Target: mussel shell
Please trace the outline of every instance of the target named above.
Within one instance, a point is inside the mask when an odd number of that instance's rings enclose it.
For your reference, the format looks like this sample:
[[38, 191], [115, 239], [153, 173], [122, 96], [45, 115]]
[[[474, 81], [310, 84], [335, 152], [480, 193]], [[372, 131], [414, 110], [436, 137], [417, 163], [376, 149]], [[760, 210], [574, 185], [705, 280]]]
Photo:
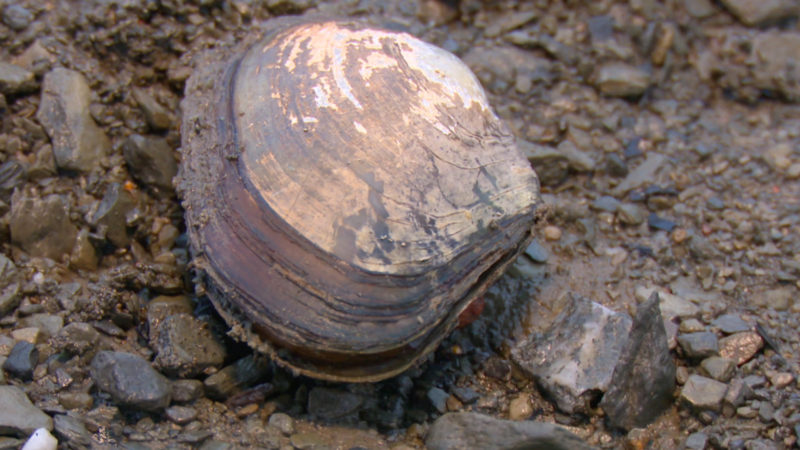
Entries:
[[199, 60], [183, 99], [183, 156], [179, 182], [195, 264], [204, 274], [209, 296], [236, 336], [301, 374], [337, 381], [373, 381], [399, 374], [435, 348], [456, 323], [458, 314], [489, 286], [531, 239], [539, 198], [538, 181], [527, 160], [515, 148], [513, 136], [493, 112], [477, 79], [456, 56], [404, 33], [373, 28], [359, 21], [277, 20], [263, 37], [231, 58], [229, 48], [210, 51]]

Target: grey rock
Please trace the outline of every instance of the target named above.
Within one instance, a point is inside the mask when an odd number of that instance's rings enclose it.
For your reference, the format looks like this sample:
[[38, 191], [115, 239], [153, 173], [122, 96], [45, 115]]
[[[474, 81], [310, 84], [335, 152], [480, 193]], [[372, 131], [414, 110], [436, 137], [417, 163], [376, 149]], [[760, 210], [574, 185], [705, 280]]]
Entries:
[[10, 160], [0, 165], [0, 200], [6, 202], [10, 202], [15, 189], [23, 185], [27, 178], [27, 174], [25, 169], [18, 161]]
[[156, 188], [166, 192], [174, 192], [173, 179], [177, 173], [177, 163], [172, 149], [164, 138], [146, 137], [139, 135], [132, 135], [123, 143], [123, 156], [133, 177], [150, 188]]
[[731, 380], [726, 391], [723, 401], [723, 408], [729, 409], [730, 414], [725, 415], [732, 416], [735, 409], [743, 405], [746, 400], [752, 398], [753, 392], [749, 385], [740, 378], [736, 378]]
[[454, 387], [451, 391], [456, 398], [460, 401], [465, 404], [470, 404], [476, 401], [481, 396], [472, 389], [467, 387]]
[[702, 19], [708, 17], [712, 15], [716, 12], [714, 6], [710, 0], [684, 0], [684, 4], [686, 8], [688, 13], [693, 17], [698, 19]]
[[711, 324], [725, 334], [731, 334], [739, 332], [749, 331], [752, 327], [752, 326], [743, 320], [740, 315], [731, 313], [720, 316], [713, 320]]
[[671, 232], [677, 225], [674, 221], [661, 217], [655, 213], [649, 213], [647, 221], [649, 227], [653, 229], [662, 231]]
[[135, 208], [135, 201], [132, 195], [119, 183], [110, 183], [107, 188], [102, 199], [92, 217], [92, 223], [105, 227], [105, 233], [107, 238], [116, 246], [122, 248], [126, 247], [130, 242], [130, 238], [127, 231], [127, 216], [129, 212]]
[[710, 377], [718, 381], [727, 382], [731, 379], [734, 374], [736, 367], [736, 362], [730, 359], [716, 356], [712, 356], [703, 360], [700, 365], [704, 372]]
[[12, 376], [24, 381], [30, 381], [33, 377], [33, 371], [38, 363], [39, 353], [34, 344], [26, 341], [20, 341], [15, 344], [3, 365], [2, 368]]
[[171, 385], [171, 394], [173, 402], [186, 403], [196, 400], [203, 396], [204, 390], [204, 386], [201, 381], [192, 379], [180, 379], [172, 382]]
[[566, 158], [568, 166], [570, 169], [576, 172], [591, 172], [595, 170], [596, 164], [593, 158], [588, 154], [580, 150], [571, 141], [562, 141], [557, 148], [558, 152], [562, 154]]
[[615, 197], [621, 197], [626, 194], [631, 190], [638, 188], [648, 183], [652, 183], [655, 179], [657, 172], [665, 166], [667, 160], [664, 155], [656, 153], [652, 153], [637, 167], [632, 171], [614, 188], [612, 192]]
[[19, 94], [33, 91], [37, 88], [34, 73], [16, 65], [4, 62], [0, 62], [0, 93], [7, 94]]
[[531, 82], [548, 81], [552, 80], [554, 76], [552, 62], [546, 58], [536, 56], [530, 52], [511, 46], [497, 46], [493, 47], [473, 46], [461, 59], [473, 70], [488, 89], [495, 92], [503, 92], [515, 84], [518, 77], [527, 79]]
[[21, 5], [12, 3], [3, 9], [3, 23], [13, 30], [18, 31], [25, 30], [30, 24], [34, 18], [34, 15], [27, 9]]
[[758, 413], [759, 420], [764, 423], [769, 423], [773, 421], [775, 414], [775, 410], [771, 403], [767, 401], [760, 402]]
[[719, 342], [717, 336], [711, 332], [698, 332], [679, 335], [677, 341], [685, 353], [686, 357], [694, 359], [698, 359], [716, 355], [719, 353]]
[[54, 348], [74, 354], [92, 353], [97, 351], [101, 337], [99, 332], [90, 324], [83, 322], [73, 322], [62, 328], [53, 338], [51, 342]]
[[42, 96], [37, 116], [52, 142], [56, 166], [61, 170], [79, 172], [88, 172], [99, 166], [99, 161], [111, 151], [111, 142], [100, 127], [96, 124], [89, 113], [90, 99], [90, 90], [84, 77], [79, 72], [57, 67], [45, 75], [42, 88]]
[[615, 62], [601, 65], [595, 75], [594, 83], [601, 93], [609, 96], [618, 97], [637, 97], [643, 94], [646, 89], [650, 86], [651, 80], [650, 74], [644, 70], [624, 63]]
[[315, 387], [308, 393], [308, 411], [311, 415], [323, 420], [341, 419], [351, 415], [357, 412], [361, 406], [363, 402], [362, 396], [350, 392], [337, 389], [322, 387]]
[[440, 413], [443, 414], [447, 412], [447, 408], [446, 403], [450, 395], [445, 391], [437, 387], [433, 387], [427, 391], [427, 397], [432, 406]]
[[38, 428], [53, 429], [53, 423], [51, 418], [39, 409], [34, 406], [23, 391], [15, 386], [0, 386], [0, 435], [12, 435], [20, 437], [27, 437]]
[[644, 222], [647, 216], [647, 211], [643, 207], [633, 203], [620, 203], [620, 204], [617, 210], [617, 216], [621, 223], [628, 225], [638, 225]]
[[14, 311], [19, 305], [21, 300], [19, 283], [13, 283], [0, 290], [0, 318]]
[[535, 240], [525, 249], [525, 254], [533, 261], [541, 264], [546, 263], [549, 257], [549, 252], [540, 244]]
[[161, 295], [152, 299], [147, 306], [147, 316], [148, 326], [150, 330], [157, 330], [163, 320], [172, 315], [184, 313], [185, 314], [192, 314], [194, 307], [191, 300], [187, 296], [181, 295], [171, 296]]
[[155, 335], [151, 337], [151, 345], [156, 351], [155, 365], [168, 374], [186, 378], [192, 377], [204, 372], [209, 368], [221, 366], [224, 362], [226, 354], [224, 346], [214, 337], [205, 324], [192, 316], [187, 314], [175, 314], [167, 317], [155, 330], [150, 331]]
[[236, 393], [262, 379], [268, 375], [270, 371], [268, 362], [265, 358], [254, 355], [249, 355], [222, 369], [204, 380], [205, 391], [208, 396], [215, 399], [224, 399]]
[[92, 360], [90, 370], [91, 377], [100, 389], [109, 393], [115, 401], [121, 404], [145, 410], [159, 410], [165, 408], [170, 403], [170, 392], [168, 380], [162, 375], [154, 370], [149, 362], [134, 354], [122, 352], [100, 351]]
[[535, 169], [541, 183], [546, 186], [554, 186], [559, 184], [565, 180], [568, 173], [569, 166], [569, 162], [565, 155], [555, 149], [546, 146], [538, 145], [525, 141], [520, 141], [517, 145], [530, 162]]
[[536, 19], [539, 15], [538, 11], [534, 10], [524, 11], [518, 11], [512, 10], [507, 12], [490, 23], [484, 31], [484, 35], [488, 37], [496, 37], [518, 28]]
[[617, 177], [624, 177], [629, 173], [629, 169], [627, 163], [616, 153], [609, 153], [606, 158], [606, 170], [608, 174]]
[[468, 448], [474, 450], [530, 449], [535, 450], [581, 450], [593, 448], [582, 440], [562, 427], [554, 424], [531, 421], [514, 421], [497, 419], [486, 415], [470, 412], [445, 414], [434, 422], [429, 431], [425, 440], [426, 447], [431, 450], [451, 450]]
[[610, 196], [602, 196], [595, 199], [591, 204], [591, 208], [599, 211], [614, 212], [621, 206], [621, 202], [615, 198]]
[[725, 384], [715, 380], [698, 375], [691, 375], [683, 387], [681, 393], [681, 399], [691, 406], [700, 410], [706, 410], [719, 411], [727, 388]]
[[684, 443], [684, 447], [688, 450], [704, 450], [708, 439], [707, 435], [701, 432], [696, 432], [689, 435]]
[[599, 405], [606, 413], [609, 423], [618, 428], [629, 429], [647, 426], [671, 404], [675, 387], [676, 367], [670, 353], [666, 331], [660, 313], [660, 295], [654, 292], [649, 299], [638, 306], [627, 344], [624, 348], [608, 389]]
[[270, 11], [277, 14], [293, 14], [300, 13], [313, 6], [316, 4], [316, 0], [267, 0], [265, 3]]
[[18, 246], [31, 255], [37, 257], [45, 257], [57, 260], [71, 252], [77, 237], [78, 229], [70, 221], [68, 204], [64, 196], [53, 194], [43, 197], [23, 191], [18, 191], [13, 195], [10, 220], [9, 225], [12, 243]]
[[763, 293], [753, 296], [753, 303], [756, 305], [774, 309], [777, 311], [786, 311], [794, 303], [794, 299], [796, 295], [793, 289], [787, 288], [777, 288], [764, 291]]
[[[800, 101], [800, 84], [796, 83], [797, 75], [796, 61], [800, 60], [800, 32], [779, 32], [775, 31], [760, 33], [753, 42], [753, 56], [758, 62], [754, 69], [753, 82], [759, 88], [772, 90], [780, 94], [788, 100], [796, 102]], [[776, 2], [783, 2], [793, 3], [798, 8], [797, 2], [790, 0], [777, 0], [755, 1], [751, 0], [752, 3], [761, 5], [772, 4]]]
[[21, 327], [34, 327], [40, 330], [44, 339], [48, 339], [58, 333], [63, 327], [63, 317], [54, 314], [40, 313], [37, 313], [21, 318], [18, 322]]
[[88, 448], [91, 444], [91, 435], [87, 429], [83, 421], [75, 417], [62, 414], [58, 414], [53, 417], [54, 431], [56, 437], [65, 445], [72, 448]]
[[173, 120], [170, 112], [145, 90], [137, 88], [133, 88], [133, 96], [141, 109], [149, 126], [155, 131], [159, 131], [169, 129], [172, 124]]
[[611, 382], [612, 376], [628, 337], [632, 321], [626, 314], [617, 313], [601, 305], [571, 293], [569, 303], [554, 320], [550, 328], [540, 335], [536, 332], [515, 346], [511, 353], [513, 359], [525, 373], [534, 378], [541, 387], [556, 403], [561, 410], [570, 413], [589, 411], [590, 404], [601, 392], [606, 390]]
[[735, 16], [743, 23], [749, 26], [756, 26], [763, 25], [790, 17], [797, 14], [799, 8], [797, 2], [790, 0], [721, 0], [722, 4]]
[[732, 334], [719, 340], [719, 355], [736, 361], [737, 365], [742, 365], [751, 359], [763, 348], [764, 342], [763, 338], [756, 332], [749, 331]]
[[285, 435], [291, 435], [294, 431], [294, 421], [291, 416], [287, 414], [278, 412], [271, 415], [269, 419], [268, 424], [278, 429]]
[[170, 421], [179, 425], [183, 425], [188, 423], [195, 419], [198, 413], [196, 409], [190, 407], [180, 406], [171, 406], [164, 411], [166, 417]]

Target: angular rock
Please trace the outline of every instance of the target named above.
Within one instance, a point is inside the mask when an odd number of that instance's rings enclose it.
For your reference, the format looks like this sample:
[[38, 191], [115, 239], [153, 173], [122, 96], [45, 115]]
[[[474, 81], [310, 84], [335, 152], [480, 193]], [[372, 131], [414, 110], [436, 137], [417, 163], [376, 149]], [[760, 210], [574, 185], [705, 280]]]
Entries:
[[21, 300], [19, 283], [13, 283], [0, 290], [0, 318], [14, 311], [19, 305]]
[[633, 170], [613, 189], [612, 194], [616, 197], [621, 197], [626, 194], [631, 190], [638, 188], [646, 184], [654, 181], [656, 173], [665, 166], [667, 160], [664, 155], [657, 153], [651, 153], [642, 163]]
[[308, 411], [311, 415], [323, 420], [327, 420], [340, 419], [350, 415], [356, 413], [363, 403], [363, 397], [357, 394], [342, 390], [322, 387], [315, 387], [308, 393]]
[[55, 435], [67, 446], [73, 448], [87, 448], [92, 444], [91, 436], [83, 421], [75, 417], [63, 414], [58, 414], [53, 417], [54, 429]]
[[663, 321], [659, 313], [660, 295], [654, 292], [648, 300], [638, 306], [628, 340], [615, 369], [609, 388], [600, 402], [600, 406], [605, 412], [611, 425], [628, 430], [647, 426], [672, 403], [672, 396], [675, 389], [676, 367], [669, 350], [667, 336]]
[[34, 18], [34, 15], [28, 9], [21, 5], [11, 3], [3, 9], [3, 23], [15, 31], [23, 31], [28, 27]]
[[51, 418], [39, 409], [34, 406], [23, 391], [15, 386], [0, 386], [0, 435], [14, 435], [20, 437], [27, 437], [37, 429], [42, 428], [49, 430], [53, 430], [53, 423]]
[[185, 403], [193, 401], [203, 396], [203, 391], [204, 387], [202, 381], [191, 379], [179, 379], [181, 380], [176, 380], [171, 383], [171, 397], [174, 402]]
[[183, 425], [189, 423], [197, 417], [197, 411], [193, 408], [181, 406], [171, 406], [165, 410], [165, 415], [170, 421], [179, 425]]
[[214, 337], [205, 324], [192, 316], [187, 314], [175, 314], [167, 317], [156, 330], [151, 330], [151, 345], [157, 353], [154, 364], [168, 374], [184, 378], [189, 378], [197, 375], [212, 367], [221, 366], [224, 362], [226, 354], [224, 346]]
[[62, 328], [54, 337], [51, 342], [54, 348], [74, 354], [83, 354], [92, 351], [96, 352], [101, 338], [100, 333], [90, 324], [83, 322], [73, 322]]
[[134, 88], [132, 92], [135, 99], [142, 111], [149, 126], [154, 130], [159, 131], [168, 129], [172, 124], [173, 120], [169, 111], [164, 107], [152, 96], [146, 90]]
[[774, 309], [777, 311], [786, 311], [794, 303], [794, 299], [796, 295], [793, 289], [787, 288], [778, 288], [764, 291], [764, 292], [753, 297], [753, 303], [756, 305]]
[[697, 332], [693, 333], [689, 333], [678, 336], [677, 341], [685, 353], [687, 358], [698, 359], [716, 355], [719, 353], [719, 343], [715, 334], [711, 332]]
[[106, 236], [111, 243], [120, 248], [126, 247], [130, 242], [130, 238], [127, 231], [127, 215], [135, 206], [135, 201], [132, 195], [119, 183], [110, 183], [107, 188], [102, 199], [92, 217], [92, 222], [97, 225], [104, 226]]
[[721, 382], [728, 382], [732, 377], [736, 368], [736, 362], [731, 359], [713, 356], [703, 360], [700, 365], [704, 372], [711, 378]]
[[427, 397], [429, 401], [436, 411], [442, 414], [447, 412], [447, 408], [446, 404], [449, 397], [449, 394], [445, 391], [437, 387], [434, 387], [427, 391]]
[[[796, 63], [800, 60], [800, 32], [760, 32], [753, 42], [753, 54], [758, 63], [754, 67], [753, 80], [756, 87], [775, 91], [787, 99], [796, 102], [800, 101], [800, 85], [797, 81], [800, 71]], [[768, 0], [764, 1], [750, 0], [754, 3], [765, 4], [780, 2], [794, 3], [796, 10], [800, 6], [793, 0]]]
[[205, 389], [208, 396], [215, 399], [224, 399], [236, 393], [262, 379], [270, 373], [270, 368], [268, 362], [265, 358], [251, 354], [222, 369], [204, 380]]
[[19, 326], [26, 327], [34, 327], [39, 329], [42, 335], [42, 339], [47, 339], [56, 334], [63, 328], [63, 317], [53, 314], [41, 313], [37, 313], [21, 318], [18, 322]]
[[72, 251], [79, 230], [72, 223], [69, 216], [69, 208], [66, 198], [61, 195], [53, 194], [42, 197], [38, 195], [28, 193], [20, 190], [13, 195], [11, 212], [9, 225], [12, 243], [18, 246], [32, 256], [48, 258], [58, 260]]
[[626, 344], [631, 326], [631, 318], [625, 314], [618, 313], [582, 297], [572, 294], [570, 302], [542, 335], [532, 334], [512, 350], [512, 358], [524, 372], [533, 377], [562, 410], [569, 413], [586, 412], [590, 409], [590, 404], [601, 392], [606, 390], [611, 382], [613, 372], [619, 360], [622, 350]]
[[139, 135], [131, 135], [123, 145], [123, 155], [130, 171], [134, 178], [148, 187], [155, 188], [168, 192], [174, 192], [173, 179], [177, 173], [177, 162], [172, 149], [164, 138], [146, 137]]
[[526, 157], [536, 169], [536, 172], [542, 185], [547, 186], [554, 186], [559, 184], [565, 180], [568, 174], [569, 162], [565, 155], [553, 148], [524, 141], [519, 141], [518, 145], [520, 149]]
[[3, 62], [0, 62], [0, 93], [7, 94], [19, 94], [34, 91], [37, 87], [34, 74], [27, 70], [16, 65]]
[[743, 23], [749, 26], [758, 26], [767, 24], [788, 18], [797, 14], [800, 9], [796, 1], [790, 0], [721, 0], [721, 2], [727, 9]]
[[88, 172], [99, 166], [99, 161], [111, 151], [111, 142], [100, 127], [95, 123], [89, 112], [90, 98], [90, 90], [85, 78], [79, 72], [57, 67], [45, 75], [42, 87], [42, 97], [37, 113], [37, 118], [52, 141], [53, 153], [57, 167], [62, 170], [77, 172]]
[[33, 371], [38, 363], [39, 353], [34, 344], [24, 341], [19, 341], [12, 349], [8, 357], [1, 368], [11, 375], [23, 381], [30, 381], [33, 377]]
[[430, 450], [446, 450], [465, 449], [480, 450], [509, 449], [587, 450], [593, 448], [582, 440], [562, 427], [554, 424], [531, 421], [521, 421], [502, 420], [474, 412], [447, 413], [435, 421], [431, 427], [425, 440], [426, 447]]
[[646, 89], [650, 86], [651, 78], [649, 73], [639, 68], [624, 63], [614, 62], [602, 65], [595, 74], [594, 85], [605, 95], [617, 97], [637, 97], [643, 94]]
[[718, 328], [722, 332], [726, 334], [731, 334], [739, 332], [749, 331], [752, 327], [752, 326], [743, 320], [740, 315], [731, 313], [729, 314], [725, 314], [718, 317], [711, 322], [711, 325]]
[[149, 362], [136, 355], [123, 352], [101, 351], [92, 360], [90, 371], [91, 377], [100, 389], [109, 393], [116, 402], [136, 408], [147, 410], [160, 410], [169, 405], [170, 399], [169, 382], [164, 376], [154, 370]]
[[763, 338], [756, 332], [750, 331], [733, 334], [719, 340], [719, 355], [736, 361], [737, 365], [741, 365], [748, 361], [760, 351], [764, 344]]
[[693, 407], [702, 410], [706, 410], [719, 411], [727, 388], [725, 384], [715, 380], [698, 375], [691, 375], [683, 387], [681, 393], [681, 399]]

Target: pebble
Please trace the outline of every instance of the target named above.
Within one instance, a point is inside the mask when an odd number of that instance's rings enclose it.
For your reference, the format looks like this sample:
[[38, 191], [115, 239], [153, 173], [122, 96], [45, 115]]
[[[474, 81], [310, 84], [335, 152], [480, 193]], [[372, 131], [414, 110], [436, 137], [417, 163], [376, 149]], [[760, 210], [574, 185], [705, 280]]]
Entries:
[[100, 127], [95, 123], [89, 112], [90, 100], [90, 89], [83, 75], [78, 72], [63, 68], [56, 68], [45, 75], [42, 87], [42, 96], [36, 117], [44, 128], [51, 140], [56, 166], [61, 170], [87, 173], [98, 167], [101, 159], [111, 151], [111, 142]]
[[516, 421], [496, 419], [487, 415], [471, 412], [445, 414], [437, 419], [430, 428], [425, 439], [425, 446], [430, 450], [452, 450], [461, 449], [484, 450], [503, 448], [546, 448], [550, 450], [589, 450], [591, 446], [561, 426], [549, 423], [534, 421]]
[[559, 241], [562, 235], [562, 231], [559, 227], [551, 225], [543, 227], [543, 235], [547, 241]]
[[30, 11], [21, 5], [12, 3], [3, 9], [3, 23], [13, 30], [18, 31], [25, 30], [33, 20], [34, 16]]
[[731, 379], [734, 374], [736, 367], [736, 362], [730, 359], [714, 356], [712, 356], [703, 360], [700, 365], [708, 376], [718, 381], [727, 382]]
[[752, 397], [753, 391], [741, 378], [735, 378], [729, 382], [723, 401], [723, 412], [727, 416], [732, 416], [735, 409], [743, 405], [745, 401]]
[[26, 341], [19, 341], [12, 349], [8, 357], [1, 367], [12, 376], [23, 381], [28, 381], [32, 380], [35, 367], [38, 363], [39, 353], [34, 344]]
[[611, 62], [603, 65], [599, 67], [595, 75], [594, 82], [595, 86], [605, 95], [616, 97], [637, 97], [642, 95], [646, 89], [650, 86], [651, 80], [650, 74], [643, 69], [619, 62]]
[[710, 0], [684, 0], [684, 5], [691, 16], [698, 19], [702, 19], [710, 16], [714, 14], [716, 10], [714, 6]]
[[599, 211], [614, 212], [621, 206], [621, 202], [615, 198], [610, 196], [601, 196], [594, 200], [591, 204], [591, 208]]
[[128, 213], [135, 208], [136, 204], [132, 195], [119, 183], [110, 183], [106, 189], [103, 198], [92, 215], [91, 223], [105, 228], [105, 235], [108, 240], [118, 248], [126, 248], [130, 243], [130, 238], [127, 229], [128, 225], [127, 218]]
[[791, 0], [771, 0], [767, 1], [753, 0], [721, 0], [721, 2], [726, 8], [744, 24], [750, 26], [758, 26], [763, 25], [790, 17], [797, 14], [800, 9], [795, 1]]
[[[800, 101], [800, 86], [787, 81], [793, 75], [785, 74], [786, 67], [800, 58], [800, 33], [788, 31], [784, 32], [774, 31], [759, 33], [752, 42], [752, 55], [759, 60], [759, 64], [753, 66], [752, 79], [747, 81], [762, 89], [769, 89], [791, 101], [796, 102]], [[797, 4], [791, 0], [773, 0], [769, 2], [760, 2], [761, 5], [775, 4], [777, 2], [791, 2]], [[758, 0], [749, 0], [756, 3]]]
[[467, 387], [455, 387], [451, 389], [452, 394], [460, 401], [465, 404], [470, 404], [475, 402], [481, 396], [472, 389]]
[[650, 153], [644, 161], [632, 171], [613, 189], [612, 194], [616, 197], [621, 197], [630, 191], [638, 188], [646, 184], [652, 183], [656, 176], [657, 172], [666, 166], [667, 160], [664, 155], [657, 153]]
[[610, 153], [606, 158], [606, 171], [611, 175], [615, 177], [624, 177], [629, 173], [629, 169], [627, 163], [616, 153]]
[[12, 283], [5, 287], [0, 292], [0, 318], [14, 311], [19, 305], [21, 300], [19, 283]]
[[541, 264], [546, 263], [549, 257], [549, 252], [540, 244], [535, 240], [525, 249], [525, 254], [533, 261]]
[[273, 413], [270, 417], [268, 422], [270, 426], [272, 426], [280, 430], [283, 434], [288, 436], [294, 433], [295, 428], [294, 425], [294, 421], [290, 415], [283, 413]]
[[26, 317], [22, 317], [18, 322], [18, 324], [24, 327], [37, 328], [40, 330], [43, 341], [57, 334], [63, 327], [63, 317], [54, 314], [40, 313], [35, 313]]
[[34, 73], [16, 65], [4, 62], [0, 62], [0, 93], [15, 95], [35, 91], [37, 86]]
[[264, 358], [252, 354], [238, 360], [234, 363], [225, 367], [204, 380], [204, 384], [206, 393], [210, 398], [217, 399], [226, 399], [267, 376], [270, 371], [268, 361]]
[[777, 311], [786, 311], [794, 303], [795, 293], [793, 288], [777, 288], [765, 291], [759, 295], [753, 295], [752, 302], [755, 305], [773, 309]]
[[136, 101], [141, 109], [147, 123], [155, 131], [162, 131], [170, 128], [173, 122], [170, 112], [164, 107], [151, 95], [146, 90], [139, 88], [134, 88], [132, 91], [133, 97]]
[[201, 381], [192, 379], [180, 379], [178, 380], [174, 380], [171, 384], [171, 397], [174, 402], [187, 403], [198, 399], [203, 396], [203, 384]]
[[168, 374], [184, 378], [190, 378], [204, 372], [211, 368], [223, 366], [226, 355], [226, 351], [224, 347], [211, 333], [205, 323], [188, 314], [177, 314], [168, 316], [156, 329], [151, 330], [151, 345], [157, 354], [154, 365]]
[[92, 443], [91, 436], [84, 423], [81, 419], [69, 415], [57, 414], [53, 417], [54, 429], [55, 435], [67, 446], [73, 448], [88, 448]]
[[149, 188], [155, 188], [167, 193], [174, 192], [173, 179], [177, 173], [177, 162], [172, 149], [164, 138], [143, 136], [135, 134], [126, 139], [123, 145], [123, 155], [130, 172], [135, 179]]
[[769, 401], [761, 402], [758, 411], [758, 416], [762, 423], [770, 423], [774, 418], [775, 412], [774, 408]]
[[733, 359], [738, 365], [742, 365], [751, 359], [760, 351], [764, 344], [763, 338], [756, 332], [749, 331], [732, 334], [719, 340], [719, 355], [726, 358]]
[[89, 394], [81, 392], [60, 392], [58, 395], [59, 404], [66, 409], [78, 409], [87, 410], [92, 408], [94, 400], [93, 397]]
[[32, 256], [49, 258], [55, 260], [59, 260], [64, 256], [70, 254], [76, 241], [78, 230], [72, 222], [69, 213], [69, 205], [65, 196], [54, 194], [43, 196], [25, 191], [19, 190], [13, 194], [9, 226], [12, 242]]
[[509, 405], [509, 419], [518, 421], [527, 419], [533, 414], [533, 408], [531, 404], [531, 399], [529, 394], [523, 393], [512, 399]]
[[683, 334], [678, 336], [677, 341], [685, 353], [686, 357], [692, 359], [697, 359], [704, 358], [719, 354], [719, 342], [716, 335], [711, 332], [697, 332], [693, 333]]
[[447, 401], [450, 396], [447, 392], [437, 387], [432, 387], [434, 388], [429, 389], [426, 395], [430, 403], [437, 412], [444, 414], [447, 410]]
[[649, 227], [653, 229], [662, 231], [671, 232], [677, 225], [674, 221], [667, 219], [661, 217], [655, 213], [650, 213], [647, 220]]
[[337, 389], [322, 387], [316, 387], [309, 391], [308, 398], [308, 411], [311, 415], [323, 420], [329, 420], [340, 419], [353, 414], [358, 411], [363, 402], [362, 396], [350, 392]]
[[725, 314], [718, 317], [711, 322], [711, 325], [717, 328], [722, 332], [726, 334], [731, 334], [750, 330], [751, 326], [746, 322], [737, 314], [728, 313], [730, 314]]
[[690, 333], [697, 332], [706, 331], [706, 327], [699, 320], [692, 318], [688, 318], [690, 319], [682, 320], [679, 326], [679, 331], [682, 333]]
[[708, 437], [705, 433], [700, 432], [696, 432], [689, 435], [684, 443], [684, 447], [688, 450], [705, 450]]
[[638, 225], [644, 222], [648, 212], [642, 207], [633, 203], [620, 203], [620, 204], [617, 210], [617, 216], [622, 224], [629, 225]]
[[535, 144], [525, 141], [520, 141], [518, 145], [520, 149], [535, 169], [537, 174], [542, 185], [547, 186], [555, 186], [563, 182], [566, 178], [568, 174], [569, 163], [565, 155], [558, 151], [550, 147]]
[[134, 354], [122, 352], [102, 351], [97, 353], [91, 362], [90, 375], [100, 389], [109, 393], [118, 403], [145, 410], [160, 410], [169, 405], [170, 399], [169, 382], [165, 377], [153, 369], [149, 362]]
[[769, 375], [769, 379], [772, 386], [778, 389], [782, 389], [786, 387], [791, 384], [794, 380], [794, 376], [788, 372], [776, 372]]
[[328, 449], [330, 443], [328, 439], [317, 433], [311, 432], [294, 433], [290, 438], [290, 442], [293, 447], [298, 450], [317, 450]]
[[81, 322], [74, 322], [67, 325], [58, 331], [51, 341], [54, 348], [74, 354], [83, 354], [92, 351], [96, 351], [101, 339], [100, 333], [89, 323]]
[[5, 385], [7, 386], [0, 386], [0, 430], [3, 430], [4, 435], [12, 434], [21, 437], [27, 437], [37, 429], [42, 428], [52, 430], [53, 426], [52, 419], [46, 414], [34, 406], [23, 391], [18, 387]]
[[194, 408], [182, 406], [172, 406], [165, 409], [164, 413], [167, 418], [174, 423], [180, 425], [184, 425], [194, 420], [197, 416], [197, 412]]
[[727, 388], [725, 384], [715, 380], [698, 375], [691, 375], [681, 390], [681, 399], [693, 407], [702, 410], [706, 410], [719, 411]]

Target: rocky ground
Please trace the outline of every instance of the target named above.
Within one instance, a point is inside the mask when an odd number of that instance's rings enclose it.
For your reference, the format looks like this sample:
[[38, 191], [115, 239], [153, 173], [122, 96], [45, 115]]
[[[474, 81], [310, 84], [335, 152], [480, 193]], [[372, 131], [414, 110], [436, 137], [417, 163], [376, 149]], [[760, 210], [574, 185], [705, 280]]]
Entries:
[[[800, 433], [798, 382], [800, 255], [800, 7], [795, 0], [462, 1], [166, 0], [13, 1], [0, 7], [0, 243], [0, 448], [17, 448], [37, 428], [51, 429], [62, 447], [189, 448], [486, 448], [540, 444], [546, 448], [689, 448], [774, 449], [796, 447]], [[476, 72], [540, 176], [550, 213], [536, 241], [489, 293], [483, 317], [454, 333], [426, 363], [392, 380], [370, 384], [332, 384], [291, 376], [225, 336], [226, 328], [205, 298], [196, 296], [181, 208], [172, 184], [180, 157], [180, 100], [196, 52], [254, 31], [271, 16], [299, 13], [363, 17], [406, 30], [459, 55]]]

